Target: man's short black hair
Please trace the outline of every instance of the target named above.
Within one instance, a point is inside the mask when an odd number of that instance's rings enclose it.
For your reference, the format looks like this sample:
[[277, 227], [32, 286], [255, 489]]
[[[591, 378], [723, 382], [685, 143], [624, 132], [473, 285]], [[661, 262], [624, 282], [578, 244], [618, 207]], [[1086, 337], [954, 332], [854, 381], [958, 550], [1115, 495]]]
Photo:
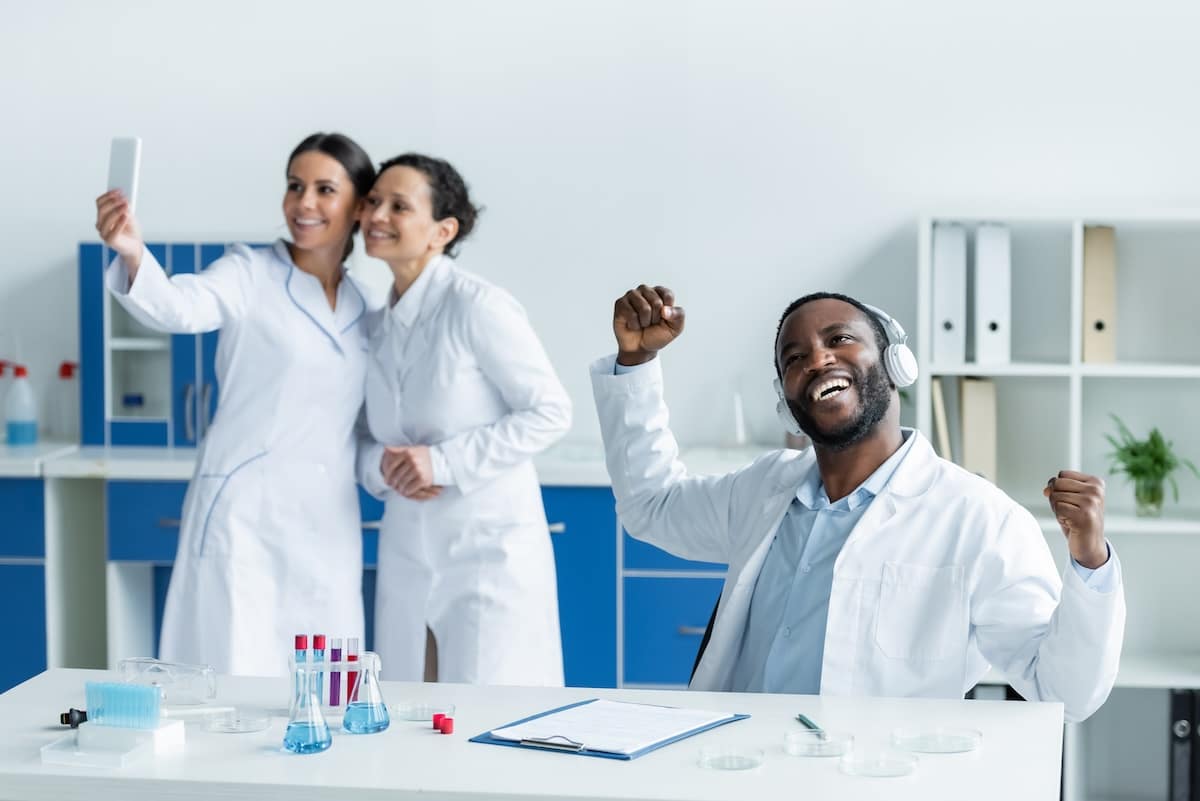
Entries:
[[[781, 316], [776, 330], [775, 344], [777, 348], [783, 323], [791, 313], [800, 307], [810, 302], [819, 300], [830, 299], [838, 300], [849, 304], [860, 310], [870, 323], [875, 334], [879, 351], [881, 358], [890, 343], [882, 322], [875, 313], [859, 300], [843, 294], [830, 292], [814, 292], [797, 299], [790, 303]], [[773, 361], [777, 375], [781, 375], [779, 368], [777, 356], [773, 355]]]

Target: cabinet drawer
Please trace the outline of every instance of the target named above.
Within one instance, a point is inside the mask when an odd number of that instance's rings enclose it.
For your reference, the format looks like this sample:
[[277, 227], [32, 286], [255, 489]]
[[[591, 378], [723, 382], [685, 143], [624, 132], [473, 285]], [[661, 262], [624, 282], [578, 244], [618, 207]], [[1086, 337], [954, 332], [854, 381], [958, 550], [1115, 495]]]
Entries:
[[106, 486], [107, 558], [111, 561], [134, 561], [167, 564], [174, 562], [178, 543], [180, 522], [187, 483], [178, 481], [109, 481]]
[[625, 577], [624, 582], [624, 684], [686, 685], [706, 626], [723, 587], [723, 578], [693, 578]]
[[727, 566], [723, 564], [688, 560], [676, 557], [654, 546], [636, 539], [622, 529], [624, 552], [624, 568], [629, 569], [681, 570], [698, 570], [725, 571]]
[[44, 515], [44, 485], [41, 479], [15, 479], [0, 479], [0, 512], [4, 517], [3, 528], [0, 532], [0, 557], [41, 558], [45, 556], [44, 539], [45, 520]]

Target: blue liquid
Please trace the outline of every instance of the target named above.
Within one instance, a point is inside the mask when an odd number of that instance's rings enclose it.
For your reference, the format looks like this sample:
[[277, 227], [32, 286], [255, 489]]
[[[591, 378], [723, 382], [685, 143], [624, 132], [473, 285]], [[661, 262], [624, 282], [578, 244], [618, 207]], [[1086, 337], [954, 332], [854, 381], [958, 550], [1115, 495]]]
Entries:
[[7, 434], [7, 441], [9, 445], [31, 445], [37, 443], [37, 423], [34, 421], [8, 421], [6, 426]]
[[346, 731], [356, 734], [367, 734], [379, 732], [387, 729], [390, 723], [390, 717], [384, 704], [370, 704], [362, 702], [353, 702], [347, 706], [343, 716], [343, 726]]
[[295, 722], [289, 724], [286, 730], [284, 740], [284, 747], [289, 751], [300, 754], [308, 754], [321, 752], [329, 748], [332, 742], [332, 738], [327, 725]]

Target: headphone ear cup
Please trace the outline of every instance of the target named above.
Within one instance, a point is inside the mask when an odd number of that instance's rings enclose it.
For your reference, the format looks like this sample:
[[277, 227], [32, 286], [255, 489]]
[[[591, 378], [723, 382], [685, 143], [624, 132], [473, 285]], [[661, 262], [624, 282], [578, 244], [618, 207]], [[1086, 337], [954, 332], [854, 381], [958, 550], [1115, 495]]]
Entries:
[[777, 396], [776, 413], [779, 420], [786, 432], [799, 437], [803, 432], [791, 411], [784, 396], [782, 386], [780, 379], [776, 378], [773, 385]]
[[897, 387], [907, 387], [916, 382], [919, 372], [917, 361], [910, 348], [904, 343], [890, 345], [885, 352], [884, 357], [885, 367], [890, 378]]

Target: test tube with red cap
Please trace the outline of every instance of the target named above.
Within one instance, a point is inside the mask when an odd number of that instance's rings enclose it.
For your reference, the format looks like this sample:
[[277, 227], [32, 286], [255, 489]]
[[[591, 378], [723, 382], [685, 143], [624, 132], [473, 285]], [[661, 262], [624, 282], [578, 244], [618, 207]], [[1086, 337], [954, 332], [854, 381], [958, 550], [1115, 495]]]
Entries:
[[[318, 664], [325, 662], [326, 636], [323, 634], [313, 634], [313, 663]], [[317, 697], [320, 698], [324, 696], [324, 677], [322, 671], [318, 671], [316, 681]]]
[[[357, 687], [358, 671], [347, 671], [347, 704], [351, 703], [357, 700]], [[359, 639], [355, 637], [347, 638], [346, 645], [346, 662], [357, 662], [359, 659]]]

